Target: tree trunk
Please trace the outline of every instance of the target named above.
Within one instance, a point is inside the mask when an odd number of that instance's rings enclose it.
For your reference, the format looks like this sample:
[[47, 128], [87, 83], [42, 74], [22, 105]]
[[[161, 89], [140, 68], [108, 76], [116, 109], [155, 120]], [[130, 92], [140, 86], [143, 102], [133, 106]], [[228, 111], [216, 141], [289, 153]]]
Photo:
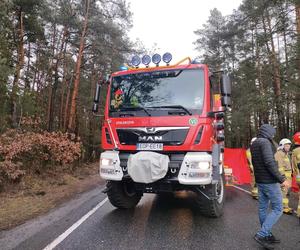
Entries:
[[21, 71], [23, 69], [24, 63], [24, 31], [23, 14], [24, 14], [21, 8], [16, 12], [16, 13], [18, 21], [17, 26], [18, 39], [17, 60], [13, 83], [12, 85], [11, 102], [11, 116], [12, 124], [13, 128], [18, 126], [17, 119], [17, 95], [18, 90]]
[[[63, 78], [61, 88], [61, 96], [60, 105], [59, 122], [59, 127], [62, 131], [64, 127], [64, 100], [65, 90], [67, 83], [67, 76], [68, 78], [67, 69], [66, 60], [64, 60], [63, 67]], [[65, 45], [64, 53], [64, 57], [65, 59], [66, 51], [66, 47]]]
[[53, 120], [55, 108], [56, 96], [59, 80], [59, 76], [58, 71], [60, 63], [63, 57], [63, 53], [65, 46], [66, 41], [68, 32], [67, 31], [66, 27], [64, 27], [64, 28], [61, 40], [61, 44], [60, 48], [55, 57], [56, 59], [56, 61], [54, 67], [54, 83], [52, 89], [51, 102], [50, 119], [49, 126], [49, 130], [51, 131], [53, 127]]
[[[273, 86], [275, 97], [275, 108], [278, 118], [277, 120], [280, 137], [286, 137], [284, 129], [284, 118], [281, 101], [281, 84], [280, 73], [279, 64], [276, 55], [275, 47], [271, 28], [271, 22], [268, 10], [265, 10], [266, 15], [263, 19], [263, 24], [264, 28], [265, 36], [269, 38], [271, 46], [271, 50], [268, 44], [268, 40], [266, 40], [266, 44], [268, 48], [270, 65], [271, 63], [273, 70]], [[268, 27], [266, 27], [266, 23], [264, 22], [267, 22]]]
[[63, 128], [65, 132], [67, 129], [67, 123], [69, 119], [69, 104], [71, 92], [71, 85], [73, 80], [73, 76], [72, 75], [71, 79], [66, 82], [67, 88], [67, 93], [65, 107], [64, 113], [64, 117]]
[[50, 80], [49, 83], [48, 88], [49, 86], [48, 99], [47, 118], [47, 129], [49, 132], [52, 128], [52, 99], [53, 93], [52, 95], [53, 90], [52, 81], [53, 67], [53, 63], [55, 56], [55, 46], [56, 32], [57, 30], [56, 25], [55, 23], [53, 28], [52, 45], [52, 56], [45, 80], [45, 87], [48, 80]]
[[[262, 76], [262, 67], [260, 51], [260, 47], [258, 43], [258, 36], [257, 27], [255, 27], [255, 49], [256, 67], [257, 77], [259, 93], [260, 93], [263, 99], [265, 99], [266, 98], [264, 82]], [[258, 123], [258, 127], [259, 127], [264, 123], [268, 123], [269, 121], [269, 113], [267, 101], [264, 101], [260, 106], [258, 110], [258, 119], [259, 117]]]
[[36, 82], [39, 77], [39, 71], [40, 55], [40, 44], [38, 41], [37, 46], [35, 53], [36, 61], [34, 69], [33, 79], [31, 88], [32, 92], [36, 91], [35, 86], [36, 86]]
[[27, 61], [27, 66], [25, 80], [25, 91], [30, 91], [30, 65], [31, 49], [31, 44], [32, 43], [28, 42], [28, 46], [27, 55], [26, 54], [27, 58], [28, 62]]
[[85, 39], [87, 28], [88, 23], [89, 11], [90, 0], [86, 0], [85, 3], [86, 11], [83, 23], [83, 28], [80, 40], [79, 52], [78, 53], [75, 70], [75, 74], [74, 85], [71, 102], [70, 113], [68, 125], [68, 131], [73, 132], [75, 131], [75, 126], [76, 108], [78, 93], [80, 77], [80, 70], [83, 53], [85, 44]]

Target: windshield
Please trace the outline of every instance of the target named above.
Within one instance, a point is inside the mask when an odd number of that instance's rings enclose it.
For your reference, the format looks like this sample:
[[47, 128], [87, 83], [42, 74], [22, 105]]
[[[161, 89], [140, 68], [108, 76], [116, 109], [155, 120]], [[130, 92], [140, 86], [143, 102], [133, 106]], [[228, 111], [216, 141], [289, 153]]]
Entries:
[[172, 109], [173, 114], [177, 110], [183, 113], [189, 114], [196, 113], [200, 114], [202, 111], [204, 95], [204, 72], [200, 69], [194, 69], [192, 70], [171, 70], [132, 74], [117, 76], [112, 79], [112, 84], [110, 96], [110, 112], [128, 112], [146, 116], [149, 115], [157, 115], [158, 110], [165, 112]]

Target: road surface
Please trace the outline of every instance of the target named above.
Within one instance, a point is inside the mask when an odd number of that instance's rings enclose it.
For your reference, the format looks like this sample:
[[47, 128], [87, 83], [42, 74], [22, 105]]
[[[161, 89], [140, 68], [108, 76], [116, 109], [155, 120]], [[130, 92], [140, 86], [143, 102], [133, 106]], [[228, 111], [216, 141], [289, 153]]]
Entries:
[[[174, 195], [158, 195], [146, 194], [135, 209], [129, 210], [117, 210], [109, 203], [105, 194], [100, 192], [105, 186], [101, 186], [83, 194], [48, 213], [11, 230], [0, 232], [0, 249], [18, 249], [22, 250], [49, 249], [63, 250], [90, 249], [121, 250], [130, 249], [203, 249], [261, 249], [252, 238], [259, 226], [257, 211], [257, 202], [250, 197], [248, 193], [233, 187], [227, 188], [226, 203], [223, 216], [217, 219], [207, 218], [198, 213], [197, 208], [194, 204], [194, 197], [192, 193], [181, 192]], [[300, 227], [297, 217], [284, 214], [274, 228], [273, 233], [283, 241], [280, 245], [276, 245], [276, 249], [289, 249], [293, 250], [300, 249]]]

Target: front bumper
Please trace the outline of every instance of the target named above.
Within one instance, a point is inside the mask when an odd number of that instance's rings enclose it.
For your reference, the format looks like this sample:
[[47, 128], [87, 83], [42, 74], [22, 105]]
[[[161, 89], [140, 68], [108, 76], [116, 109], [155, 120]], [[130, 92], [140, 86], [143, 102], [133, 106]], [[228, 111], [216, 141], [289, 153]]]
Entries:
[[[178, 184], [185, 185], [207, 185], [212, 183], [212, 157], [210, 153], [204, 152], [187, 152], [183, 153], [169, 153], [167, 154], [170, 160], [168, 166], [168, 171], [166, 175], [161, 179], [157, 183], [164, 185], [174, 185]], [[101, 154], [100, 161], [100, 175], [103, 179], [108, 180], [120, 181], [123, 180], [132, 180], [127, 170], [127, 164], [129, 156], [135, 152], [131, 153], [115, 151], [106, 151]]]

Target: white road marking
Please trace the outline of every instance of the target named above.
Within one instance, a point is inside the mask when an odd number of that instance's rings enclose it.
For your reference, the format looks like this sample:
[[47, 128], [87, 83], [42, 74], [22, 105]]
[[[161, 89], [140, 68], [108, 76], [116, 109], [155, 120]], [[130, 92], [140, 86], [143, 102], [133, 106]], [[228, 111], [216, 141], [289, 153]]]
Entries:
[[77, 228], [94, 213], [101, 207], [105, 204], [106, 201], [108, 201], [108, 199], [107, 197], [99, 203], [92, 209], [86, 214], [82, 217], [69, 228], [63, 233], [56, 238], [56, 239], [46, 246], [43, 250], [51, 250], [53, 249], [65, 239]]
[[232, 186], [237, 189], [247, 193], [251, 195], [251, 192], [249, 191], [234, 185]]

